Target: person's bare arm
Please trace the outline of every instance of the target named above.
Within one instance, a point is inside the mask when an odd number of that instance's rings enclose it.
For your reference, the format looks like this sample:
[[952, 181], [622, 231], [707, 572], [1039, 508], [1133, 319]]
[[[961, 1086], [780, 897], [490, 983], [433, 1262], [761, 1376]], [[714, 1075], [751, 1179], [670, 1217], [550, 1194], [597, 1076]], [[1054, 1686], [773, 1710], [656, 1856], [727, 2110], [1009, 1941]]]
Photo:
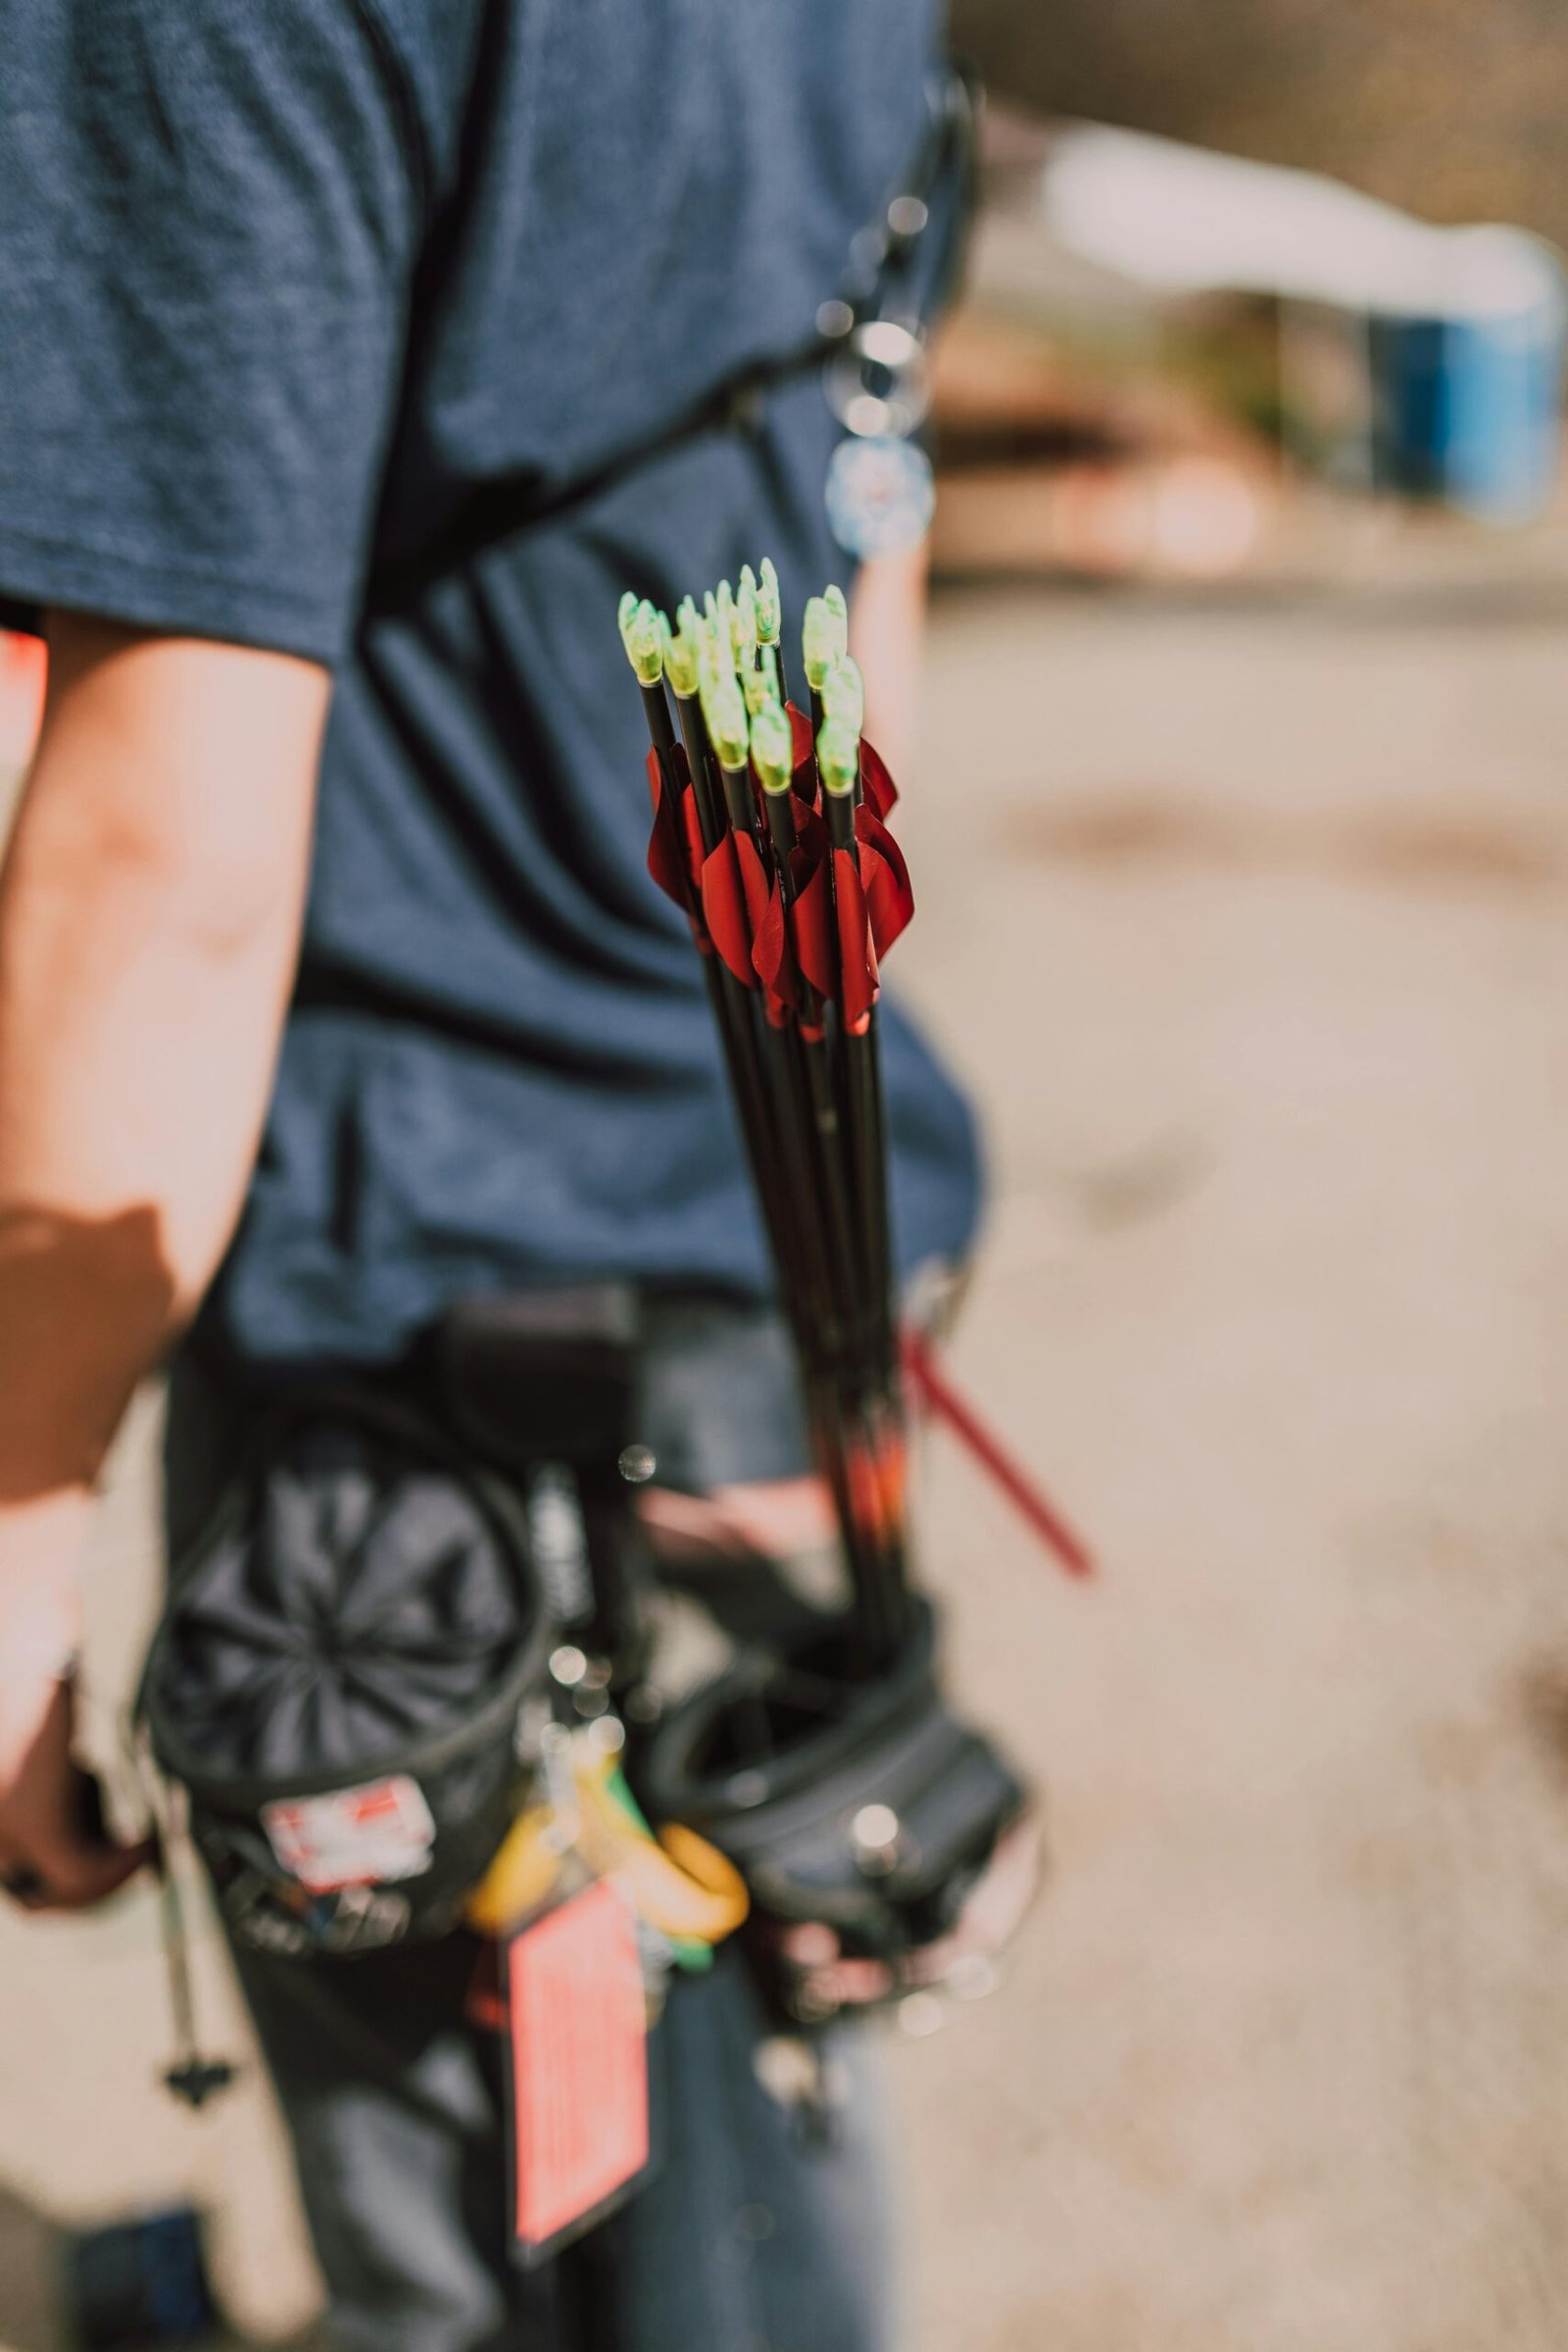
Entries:
[[866, 698], [865, 730], [897, 779], [904, 780], [912, 761], [918, 730], [929, 569], [929, 542], [915, 549], [865, 564], [858, 574], [851, 604], [850, 628], [852, 649], [862, 671]]
[[89, 1902], [121, 1882], [138, 1858], [87, 1845], [72, 1823], [71, 1690], [60, 1676], [76, 1639], [75, 1561], [102, 1458], [131, 1395], [203, 1293], [235, 1220], [264, 1116], [295, 958], [308, 869], [315, 775], [329, 685], [324, 672], [302, 661], [60, 615], [51, 630], [50, 686], [41, 740], [0, 873], [0, 1876], [45, 1902]]

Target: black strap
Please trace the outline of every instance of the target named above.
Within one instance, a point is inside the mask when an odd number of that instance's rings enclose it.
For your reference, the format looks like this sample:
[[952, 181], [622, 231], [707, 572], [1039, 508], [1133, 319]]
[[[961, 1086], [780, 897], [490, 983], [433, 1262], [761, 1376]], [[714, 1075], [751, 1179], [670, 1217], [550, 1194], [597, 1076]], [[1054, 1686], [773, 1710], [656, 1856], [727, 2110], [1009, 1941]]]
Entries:
[[377, 560], [368, 585], [364, 610], [369, 617], [407, 609], [437, 581], [463, 569], [489, 549], [540, 525], [560, 520], [650, 464], [708, 433], [751, 429], [760, 418], [764, 396], [781, 383], [820, 368], [833, 343], [817, 335], [791, 355], [760, 365], [736, 376], [656, 433], [612, 454], [590, 471], [553, 488], [542, 488], [536, 472], [501, 476], [477, 485], [444, 525], [409, 555]]
[[376, 560], [365, 592], [364, 613], [369, 618], [405, 611], [439, 580], [462, 570], [490, 549], [582, 508], [647, 466], [709, 433], [756, 429], [767, 394], [787, 382], [820, 369], [863, 319], [888, 313], [900, 283], [911, 285], [940, 183], [951, 173], [950, 216], [937, 248], [938, 264], [914, 308], [929, 316], [946, 306], [961, 267], [972, 198], [977, 99], [968, 74], [953, 67], [928, 87], [928, 117], [909, 170], [875, 222], [853, 240], [851, 272], [837, 301], [822, 307], [833, 322], [792, 351], [756, 364], [726, 381], [655, 433], [613, 453], [585, 474], [554, 487], [543, 486], [535, 469], [477, 483], [448, 520], [415, 551]]

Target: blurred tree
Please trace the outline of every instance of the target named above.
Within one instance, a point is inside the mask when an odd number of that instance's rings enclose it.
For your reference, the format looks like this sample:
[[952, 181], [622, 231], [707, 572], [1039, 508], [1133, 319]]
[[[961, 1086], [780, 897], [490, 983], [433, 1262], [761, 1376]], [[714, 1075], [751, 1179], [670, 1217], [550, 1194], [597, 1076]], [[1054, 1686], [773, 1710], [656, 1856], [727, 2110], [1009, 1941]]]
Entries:
[[1568, 243], [1568, 174], [1562, 166], [1563, 124], [1568, 116], [1568, 0], [1203, 0], [1177, 7], [1169, 0], [952, 0], [955, 37], [998, 92], [1043, 110], [1123, 124], [1263, 160], [1322, 170], [1435, 220], [1507, 220]]

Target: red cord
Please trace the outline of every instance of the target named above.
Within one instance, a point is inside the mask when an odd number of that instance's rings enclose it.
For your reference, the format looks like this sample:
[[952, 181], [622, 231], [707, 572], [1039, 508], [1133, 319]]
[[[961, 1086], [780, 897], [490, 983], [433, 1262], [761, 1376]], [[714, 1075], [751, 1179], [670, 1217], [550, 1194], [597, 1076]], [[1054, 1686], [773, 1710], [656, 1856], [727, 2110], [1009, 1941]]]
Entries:
[[1021, 1513], [1066, 1572], [1081, 1579], [1096, 1573], [1097, 1564], [1086, 1544], [1031, 1477], [1018, 1465], [950, 1383], [923, 1337], [907, 1328], [901, 1339], [905, 1370], [927, 1406], [944, 1420]]

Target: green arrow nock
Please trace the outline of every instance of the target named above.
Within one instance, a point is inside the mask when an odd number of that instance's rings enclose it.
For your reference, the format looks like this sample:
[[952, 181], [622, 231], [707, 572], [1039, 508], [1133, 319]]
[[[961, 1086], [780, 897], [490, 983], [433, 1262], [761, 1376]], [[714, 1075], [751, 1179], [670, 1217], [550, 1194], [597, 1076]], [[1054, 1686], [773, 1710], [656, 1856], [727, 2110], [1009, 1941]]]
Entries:
[[692, 600], [688, 596], [677, 610], [675, 630], [671, 631], [666, 620], [662, 625], [662, 645], [664, 665], [675, 693], [686, 700], [698, 692], [701, 645], [701, 625]]
[[781, 643], [782, 629], [781, 597], [776, 569], [770, 558], [763, 556], [760, 564], [760, 577], [757, 589], [758, 626], [759, 641], [765, 646], [777, 646]]
[[847, 633], [848, 617], [848, 610], [846, 598], [842, 589], [835, 584], [830, 584], [822, 591], [822, 601], [838, 617], [845, 625]]
[[809, 598], [806, 608], [803, 630], [803, 655], [808, 683], [813, 691], [819, 692], [829, 671], [847, 654], [847, 624], [844, 612], [834, 608], [827, 596]]
[[846, 654], [828, 673], [819, 690], [825, 717], [841, 720], [858, 735], [864, 730], [864, 691], [861, 673], [854, 658]]
[[703, 627], [703, 656], [706, 661], [717, 661], [727, 664], [733, 660], [727, 609], [721, 608], [712, 591], [706, 591], [704, 597]]
[[698, 669], [699, 691], [703, 695], [727, 678], [733, 680], [734, 675], [727, 634], [716, 621], [703, 623], [698, 639]]
[[766, 703], [753, 714], [751, 729], [751, 750], [753, 763], [764, 791], [774, 795], [786, 791], [792, 784], [794, 760], [792, 726], [781, 706], [776, 701]]
[[736, 667], [743, 672], [752, 666], [759, 642], [758, 618], [755, 592], [743, 574], [742, 583], [731, 613], [731, 639]]
[[623, 641], [628, 658], [643, 687], [652, 687], [660, 683], [663, 668], [663, 637], [668, 624], [652, 603], [644, 600], [624, 621], [622, 629]]
[[817, 765], [824, 791], [835, 796], [853, 794], [858, 780], [859, 760], [859, 742], [858, 734], [842, 720], [829, 718], [817, 737]]
[[721, 766], [729, 771], [746, 767], [748, 760], [749, 739], [748, 715], [741, 690], [732, 672], [709, 670], [703, 677], [701, 689], [703, 712], [713, 751]]
[[623, 645], [626, 644], [629, 629], [636, 616], [640, 601], [635, 591], [628, 589], [620, 598], [617, 612], [617, 622]]
[[748, 710], [754, 716], [767, 704], [780, 702], [775, 652], [771, 646], [763, 645], [760, 650], [758, 666], [743, 668], [741, 675], [741, 684]]

